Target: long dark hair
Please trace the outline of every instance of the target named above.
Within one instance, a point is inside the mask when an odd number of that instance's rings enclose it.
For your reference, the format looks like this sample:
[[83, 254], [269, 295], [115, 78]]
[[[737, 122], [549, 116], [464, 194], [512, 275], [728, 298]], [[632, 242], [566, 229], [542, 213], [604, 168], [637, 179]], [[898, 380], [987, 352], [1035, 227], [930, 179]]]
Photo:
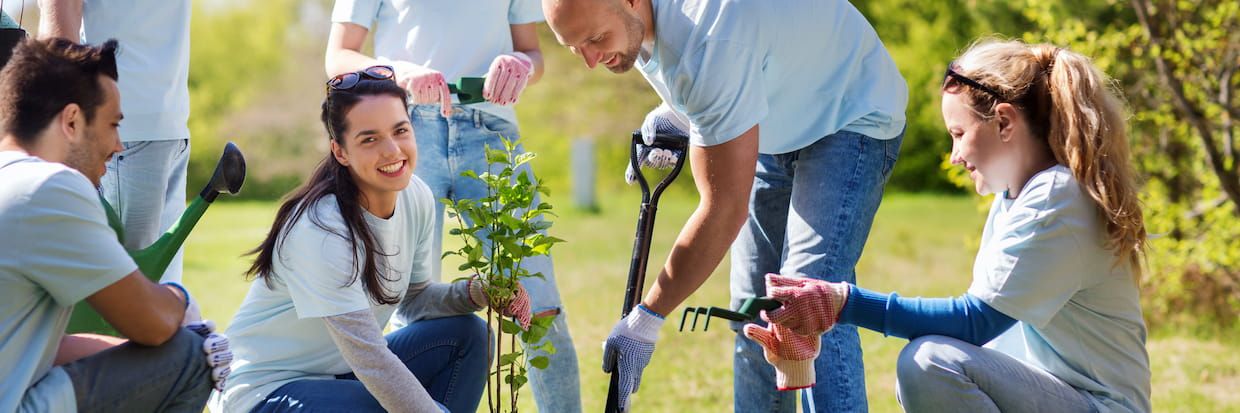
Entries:
[[[389, 256], [379, 249], [375, 234], [365, 220], [365, 212], [360, 202], [361, 194], [347, 167], [340, 164], [330, 152], [319, 164], [306, 182], [283, 200], [270, 230], [264, 241], [246, 255], [258, 254], [246, 274], [250, 278], [262, 278], [270, 289], [274, 275], [273, 262], [276, 250], [287, 236], [288, 226], [297, 221], [310, 208], [327, 195], [335, 195], [337, 206], [345, 224], [345, 232], [328, 228], [315, 214], [310, 215], [311, 221], [321, 228], [348, 241], [353, 253], [353, 275], [344, 286], [353, 285], [359, 278], [371, 298], [379, 304], [396, 304], [401, 298], [384, 287], [381, 281], [392, 281], [385, 276], [386, 262], [378, 258]], [[346, 144], [342, 136], [347, 128], [346, 114], [365, 96], [392, 96], [400, 99], [403, 104], [407, 104], [406, 92], [392, 80], [363, 79], [351, 88], [340, 90], [330, 88], [322, 105], [321, 119], [331, 139], [342, 147]]]

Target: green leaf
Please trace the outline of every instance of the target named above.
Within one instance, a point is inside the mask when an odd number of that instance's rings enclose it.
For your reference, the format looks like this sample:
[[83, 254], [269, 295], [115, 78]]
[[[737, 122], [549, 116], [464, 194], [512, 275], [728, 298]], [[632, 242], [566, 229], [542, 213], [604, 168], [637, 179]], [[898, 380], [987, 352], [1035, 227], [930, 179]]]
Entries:
[[513, 353], [508, 353], [501, 356], [499, 361], [501, 365], [511, 365], [519, 358], [523, 355], [521, 352], [511, 352]]
[[517, 334], [523, 331], [520, 325], [512, 321], [507, 318], [503, 318], [501, 321], [501, 331], [507, 334]]
[[502, 150], [492, 149], [488, 147], [485, 150], [487, 162], [493, 164], [508, 164], [508, 153]]
[[540, 369], [546, 369], [550, 361], [548, 357], [543, 356], [540, 356], [529, 359], [529, 363], [532, 367]]

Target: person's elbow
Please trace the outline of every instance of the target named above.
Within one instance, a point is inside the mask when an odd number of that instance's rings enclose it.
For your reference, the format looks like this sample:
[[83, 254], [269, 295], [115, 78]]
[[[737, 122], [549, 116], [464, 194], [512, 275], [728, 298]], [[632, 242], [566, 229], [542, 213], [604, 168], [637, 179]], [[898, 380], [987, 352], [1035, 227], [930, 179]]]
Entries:
[[130, 340], [138, 344], [149, 346], [160, 346], [172, 339], [181, 327], [180, 323], [182, 319], [174, 314], [158, 314], [152, 314], [152, 320], [143, 328], [124, 333]]

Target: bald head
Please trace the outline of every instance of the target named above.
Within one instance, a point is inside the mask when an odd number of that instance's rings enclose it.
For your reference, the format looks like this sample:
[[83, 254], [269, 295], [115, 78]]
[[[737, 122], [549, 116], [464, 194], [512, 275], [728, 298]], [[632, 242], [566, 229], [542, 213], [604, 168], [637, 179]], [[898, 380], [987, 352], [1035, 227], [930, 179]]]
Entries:
[[637, 59], [643, 40], [653, 40], [653, 25], [649, 0], [543, 0], [543, 8], [548, 24], [555, 34], [558, 42], [567, 47], [582, 58], [587, 66], [592, 69], [601, 64], [613, 72], [620, 73], [630, 70]]

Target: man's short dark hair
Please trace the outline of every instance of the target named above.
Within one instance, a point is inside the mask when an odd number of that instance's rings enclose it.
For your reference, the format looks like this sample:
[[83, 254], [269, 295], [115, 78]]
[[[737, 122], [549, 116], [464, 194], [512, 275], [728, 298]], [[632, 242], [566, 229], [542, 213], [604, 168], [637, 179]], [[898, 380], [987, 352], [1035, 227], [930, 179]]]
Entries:
[[61, 39], [35, 40], [27, 39], [17, 46], [10, 61], [0, 71], [0, 134], [11, 134], [24, 143], [32, 142], [54, 117], [58, 115], [68, 104], [74, 103], [80, 106], [87, 120], [91, 121], [96, 111], [104, 102], [104, 89], [98, 78], [101, 74], [118, 81], [115, 54], [118, 43], [114, 40], [109, 40], [100, 46], [84, 45]]

